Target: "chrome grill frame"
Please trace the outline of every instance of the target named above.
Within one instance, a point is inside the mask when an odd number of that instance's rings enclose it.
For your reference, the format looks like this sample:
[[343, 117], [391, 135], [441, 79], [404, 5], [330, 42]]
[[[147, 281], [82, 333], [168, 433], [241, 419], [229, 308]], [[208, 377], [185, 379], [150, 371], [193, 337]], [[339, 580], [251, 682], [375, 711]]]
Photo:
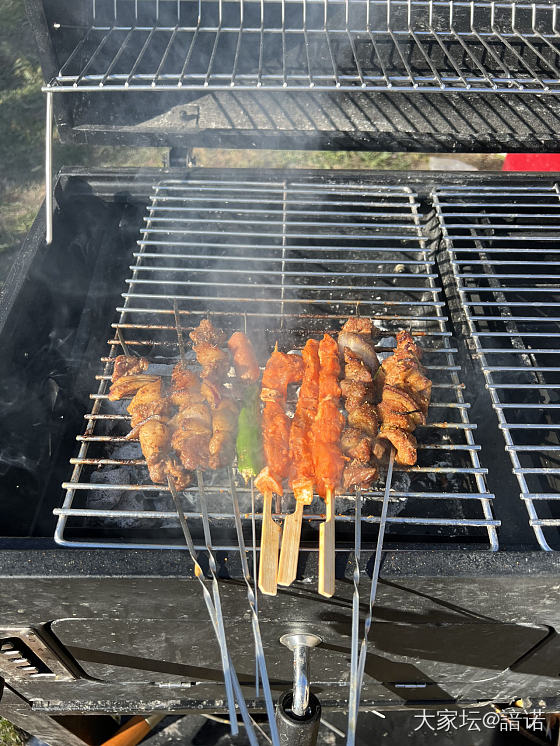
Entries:
[[57, 75], [43, 89], [50, 92], [262, 89], [266, 90], [459, 92], [482, 93], [560, 93], [560, 55], [557, 4], [540, 2], [489, 2], [482, 0], [235, 0], [201, 0], [197, 3], [166, 3], [161, 0], [114, 5], [100, 0], [90, 0], [88, 17], [75, 22], [58, 16], [54, 27], [77, 37], [73, 50], [66, 54]]
[[[355, 312], [373, 316], [390, 337], [406, 325], [425, 342], [427, 368], [435, 383], [427, 435], [419, 435], [421, 457], [426, 463], [410, 469], [403, 479], [431, 479], [435, 489], [404, 489], [398, 484], [391, 485], [390, 500], [396, 504], [417, 500], [437, 515], [388, 515], [388, 532], [411, 526], [427, 537], [459, 530], [467, 543], [483, 532], [491, 549], [498, 549], [495, 521], [476, 444], [464, 397], [440, 293], [431, 238], [425, 228], [416, 194], [406, 186], [357, 185], [351, 181], [329, 183], [290, 179], [266, 181], [215, 180], [194, 175], [188, 181], [164, 181], [155, 186], [123, 304], [116, 308], [120, 315], [112, 329], [120, 329], [131, 348], [145, 349], [148, 342], [169, 365], [178, 358], [172, 303], [176, 301], [187, 331], [206, 315], [230, 329], [245, 328], [250, 334], [274, 322], [267, 334], [296, 342], [303, 336], [337, 330], [345, 318]], [[125, 466], [122, 458], [96, 456], [94, 448], [122, 443], [126, 436], [102, 433], [100, 428], [121, 421], [126, 426], [126, 415], [108, 411], [107, 389], [118, 342], [113, 336], [98, 385], [84, 435], [77, 436], [80, 444], [62, 508], [54, 510], [58, 520], [55, 538], [61, 545], [82, 547], [178, 549], [182, 543], [150, 540], [90, 540], [68, 536], [68, 520], [80, 519], [86, 527], [101, 520], [127, 520], [139, 525], [173, 520], [177, 514], [161, 505], [149, 510], [94, 509], [79, 503], [84, 493], [102, 490], [166, 495], [167, 488], [146, 482], [102, 484], [88, 480], [87, 469]], [[193, 276], [228, 277], [229, 269], [251, 271], [250, 293], [228, 292], [228, 283], [201, 295], [197, 279], [173, 292], [157, 292], [168, 272], [167, 287], [177, 285], [171, 260], [192, 272]], [[244, 514], [246, 530], [256, 545], [254, 525], [262, 516], [252, 508], [256, 499], [251, 486], [236, 489], [250, 507]], [[379, 489], [362, 495], [371, 512], [362, 511], [362, 526], [379, 525], [375, 510], [385, 494], [382, 483]], [[353, 494], [338, 499], [345, 507], [335, 517], [339, 530], [353, 522]], [[356, 260], [359, 269], [384, 267], [377, 286], [368, 273], [339, 271], [343, 260], [347, 271]], [[250, 222], [265, 204], [270, 224], [279, 226], [276, 234]], [[215, 528], [235, 519], [234, 513], [213, 511], [208, 518]], [[214, 496], [230, 495], [229, 483], [206, 486], [210, 507]], [[308, 268], [314, 261], [331, 283], [319, 284]], [[323, 518], [314, 503], [304, 517], [307, 523]], [[237, 545], [217, 540], [214, 550], [238, 550]], [[285, 501], [276, 507], [279, 518], [291, 509]], [[459, 479], [453, 491], [441, 489], [448, 479]], [[127, 466], [142, 467], [142, 458], [125, 460]], [[289, 266], [305, 268], [301, 276], [289, 274]], [[202, 515], [194, 509], [184, 513], [192, 520]], [[316, 545], [303, 543], [303, 551], [316, 551]], [[208, 228], [223, 220], [215, 234]], [[280, 282], [265, 282], [279, 273]], [[192, 220], [192, 204], [200, 217]], [[342, 540], [336, 550], [348, 551]], [[437, 416], [442, 410], [447, 415], [442, 422]], [[196, 497], [196, 487], [185, 491]], [[449, 463], [437, 465], [443, 455]], [[349, 220], [339, 218], [346, 210]], [[144, 292], [154, 286], [156, 293]]]
[[529, 517], [529, 522], [542, 549], [549, 551], [557, 544], [560, 518], [553, 513], [560, 497], [560, 489], [555, 476], [560, 473], [555, 456], [560, 450], [556, 432], [560, 427], [554, 413], [560, 408], [555, 391], [560, 390], [559, 367], [548, 361], [560, 353], [557, 309], [560, 305], [560, 276], [552, 269], [559, 266], [560, 252], [556, 247], [560, 233], [560, 190], [558, 184], [541, 186], [507, 187], [437, 187], [432, 196], [466, 326], [466, 332], [484, 374], [486, 384], [512, 464]]

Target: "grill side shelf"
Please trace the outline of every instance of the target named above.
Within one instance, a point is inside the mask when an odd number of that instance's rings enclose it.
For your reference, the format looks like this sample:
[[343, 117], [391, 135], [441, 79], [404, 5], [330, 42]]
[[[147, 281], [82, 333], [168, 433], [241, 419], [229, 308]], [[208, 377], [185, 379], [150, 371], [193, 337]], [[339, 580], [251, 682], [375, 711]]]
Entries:
[[560, 482], [557, 455], [560, 451], [559, 431], [560, 351], [560, 287], [558, 239], [560, 235], [560, 195], [557, 184], [543, 186], [470, 188], [452, 187], [435, 189], [432, 196], [447, 256], [446, 261], [458, 300], [465, 330], [475, 363], [482, 372], [489, 395], [520, 492], [528, 512], [529, 522], [541, 547], [546, 550], [558, 548]]
[[36, 4], [46, 8], [57, 67], [44, 89], [55, 92], [249, 90], [344, 91], [505, 92], [557, 94], [560, 90], [560, 59], [556, 6], [543, 3], [434, 0], [285, 0], [240, 0], [224, 3], [219, 0], [168, 3], [160, 0], [138, 3], [101, 3], [91, 0], [80, 5], [79, 13], [60, 0], [27, 0], [32, 9]]

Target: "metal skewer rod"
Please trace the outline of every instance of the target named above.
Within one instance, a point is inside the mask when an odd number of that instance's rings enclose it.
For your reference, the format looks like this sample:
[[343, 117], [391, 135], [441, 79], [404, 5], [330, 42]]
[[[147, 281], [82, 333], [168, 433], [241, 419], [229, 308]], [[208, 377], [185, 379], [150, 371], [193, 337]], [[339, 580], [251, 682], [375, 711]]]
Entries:
[[[197, 478], [205, 543], [209, 561], [209, 567], [211, 578], [212, 592], [216, 617], [218, 634], [218, 638], [226, 682], [226, 692], [232, 685], [232, 672], [229, 663], [229, 656], [227, 648], [227, 644], [217, 577], [217, 567], [212, 547], [207, 504], [202, 472], [200, 469], [197, 469]], [[233, 715], [230, 710], [230, 718], [236, 718], [235, 713], [235, 708], [233, 705]], [[233, 704], [233, 697], [230, 703], [230, 697], [228, 694], [228, 704]], [[234, 728], [232, 720], [232, 734]]]
[[361, 536], [361, 489], [357, 488], [356, 492], [355, 513], [355, 536], [353, 581], [354, 587], [352, 603], [352, 626], [351, 649], [350, 680], [349, 703], [353, 702], [357, 696], [356, 688], [358, 684], [359, 631], [360, 615], [360, 596], [359, 592], [360, 570]]
[[181, 361], [184, 364], [186, 364], [186, 356], [184, 343], [183, 332], [180, 323], [180, 318], [178, 309], [177, 300], [173, 300], [173, 308], [176, 328], [178, 345]]
[[221, 630], [218, 621], [218, 616], [210, 593], [204, 581], [204, 573], [198, 561], [197, 553], [183, 511], [178, 494], [171, 478], [168, 476], [167, 481], [187, 546], [189, 553], [194, 564], [195, 575], [201, 586], [203, 595], [220, 649], [228, 707], [232, 733], [235, 736], [238, 732], [237, 719], [233, 689], [233, 683], [231, 672], [230, 661], [225, 638], [225, 631]]
[[272, 746], [280, 746], [279, 736], [276, 724], [275, 712], [266, 665], [256, 603], [255, 594], [253, 590], [247, 557], [238, 501], [233, 472], [230, 468], [229, 474], [235, 523], [238, 539], [243, 574], [247, 589], [247, 596], [251, 612], [251, 619], [256, 648], [257, 665], [262, 683], [264, 698], [271, 731]]
[[130, 357], [131, 355], [130, 350], [124, 339], [124, 337], [120, 328], [121, 327], [117, 327], [116, 333], [119, 343], [120, 344], [122, 349], [125, 356]]
[[355, 686], [351, 686], [353, 697], [349, 703], [347, 746], [354, 746], [355, 741], [359, 704], [367, 654], [368, 636], [372, 624], [373, 610], [378, 584], [384, 536], [385, 531], [395, 454], [395, 448], [391, 447], [387, 473], [376, 547], [370, 592], [368, 613], [364, 625], [364, 634], [361, 645], [357, 668]]

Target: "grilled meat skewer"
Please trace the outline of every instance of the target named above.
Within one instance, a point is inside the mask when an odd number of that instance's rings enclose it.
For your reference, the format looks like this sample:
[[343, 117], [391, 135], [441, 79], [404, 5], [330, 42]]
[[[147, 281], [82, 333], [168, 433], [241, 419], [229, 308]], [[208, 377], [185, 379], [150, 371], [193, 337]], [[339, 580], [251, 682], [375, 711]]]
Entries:
[[417, 461], [416, 441], [411, 432], [419, 425], [425, 424], [431, 395], [431, 382], [425, 375], [425, 371], [420, 362], [422, 353], [409, 332], [402, 330], [397, 335], [397, 345], [393, 355], [382, 362], [380, 378], [383, 385], [381, 402], [378, 406], [378, 413], [382, 422], [379, 437], [391, 443], [396, 449], [396, 464], [412, 466]]
[[341, 480], [344, 468], [344, 459], [340, 444], [340, 440], [344, 425], [344, 418], [339, 410], [340, 388], [338, 381], [340, 367], [337, 342], [329, 335], [325, 334], [319, 345], [319, 357], [320, 363], [318, 401], [317, 412], [313, 423], [312, 452], [316, 483], [319, 494], [324, 497], [326, 508], [326, 518], [320, 527], [319, 554], [319, 594], [329, 597], [335, 593], [335, 533], [334, 510], [335, 492]]
[[261, 541], [261, 552], [259, 570], [259, 587], [264, 594], [275, 595], [277, 591], [278, 556], [281, 528], [272, 518], [272, 493], [283, 495], [282, 480], [288, 476], [289, 468], [289, 446], [290, 420], [285, 411], [287, 400], [287, 389], [289, 384], [301, 381], [304, 365], [300, 356], [281, 353], [276, 346], [266, 365], [262, 381], [261, 398], [265, 403], [262, 420], [263, 426], [263, 442], [266, 465], [255, 480], [255, 486], [263, 495], [263, 515]]
[[303, 511], [303, 506], [312, 502], [314, 489], [315, 477], [312, 448], [312, 429], [318, 406], [320, 361], [319, 356], [319, 342], [310, 338], [303, 349], [302, 357], [304, 364], [304, 371], [295, 413], [291, 425], [289, 439], [289, 456], [291, 463], [290, 482], [296, 502], [296, 510], [285, 519], [278, 573], [278, 583], [282, 585], [290, 585], [296, 578]]
[[345, 379], [341, 381], [341, 389], [347, 413], [348, 425], [343, 434], [342, 443], [343, 453], [352, 460], [344, 468], [343, 485], [346, 490], [355, 487], [367, 488], [377, 477], [378, 472], [375, 460], [372, 464], [372, 451], [379, 425], [377, 412], [373, 404], [374, 394], [374, 381], [379, 365], [371, 337], [374, 323], [370, 320], [359, 317], [351, 317], [345, 324], [338, 336], [339, 349], [343, 355], [345, 364]]

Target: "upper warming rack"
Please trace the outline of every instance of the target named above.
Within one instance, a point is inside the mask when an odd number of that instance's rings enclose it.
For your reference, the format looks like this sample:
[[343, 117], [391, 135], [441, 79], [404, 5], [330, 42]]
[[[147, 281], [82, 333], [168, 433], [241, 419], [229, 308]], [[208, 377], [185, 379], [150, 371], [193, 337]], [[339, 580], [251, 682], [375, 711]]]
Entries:
[[49, 19], [58, 70], [46, 86], [47, 91], [203, 90], [260, 89], [272, 90], [556, 93], [560, 92], [560, 39], [557, 23], [557, 5], [549, 2], [499, 2], [447, 0], [134, 0], [91, 0], [51, 12]]
[[[403, 186], [378, 186], [340, 178], [256, 180], [200, 178], [196, 173], [186, 181], [164, 181], [155, 187], [119, 313], [92, 405], [80, 443], [62, 509], [58, 509], [57, 542], [71, 546], [181, 548], [176, 515], [166, 486], [151, 484], [138, 443], [124, 439], [130, 427], [125, 402], [110, 402], [107, 397], [114, 356], [119, 353], [115, 330], [119, 329], [129, 347], [145, 355], [164, 376], [179, 359], [173, 308], [176, 304], [185, 334], [206, 317], [229, 332], [245, 330], [254, 343], [262, 366], [277, 341], [283, 351], [300, 349], [308, 337], [337, 332], [348, 315], [370, 315], [384, 332], [378, 348], [383, 356], [391, 353], [397, 329], [409, 328], [425, 350], [424, 362], [434, 387], [427, 425], [418, 429], [418, 464], [410, 468], [395, 468], [391, 485], [385, 546], [482, 544], [497, 549], [496, 526], [484, 477], [460, 380], [430, 242], [425, 236], [419, 202], [411, 189]], [[234, 518], [238, 517], [255, 548], [261, 520], [259, 495], [237, 481], [240, 515], [233, 512], [229, 472], [205, 472], [203, 490], [197, 485], [184, 490], [183, 499], [195, 541], [201, 542], [201, 504], [207, 504], [214, 548], [235, 549]], [[364, 548], [376, 538], [384, 487], [383, 478], [364, 497], [362, 524]], [[336, 535], [338, 552], [353, 546], [354, 495], [337, 498]], [[317, 549], [318, 526], [324, 515], [323, 502], [317, 499], [305, 512], [302, 549]], [[275, 505], [278, 516], [293, 511], [293, 499], [289, 494]]]
[[558, 528], [560, 524], [560, 426], [558, 416], [560, 405], [560, 248], [560, 192], [558, 185], [544, 186], [438, 188], [433, 196], [469, 335], [472, 339], [499, 422], [533, 529], [541, 546], [545, 549], [559, 548]]

